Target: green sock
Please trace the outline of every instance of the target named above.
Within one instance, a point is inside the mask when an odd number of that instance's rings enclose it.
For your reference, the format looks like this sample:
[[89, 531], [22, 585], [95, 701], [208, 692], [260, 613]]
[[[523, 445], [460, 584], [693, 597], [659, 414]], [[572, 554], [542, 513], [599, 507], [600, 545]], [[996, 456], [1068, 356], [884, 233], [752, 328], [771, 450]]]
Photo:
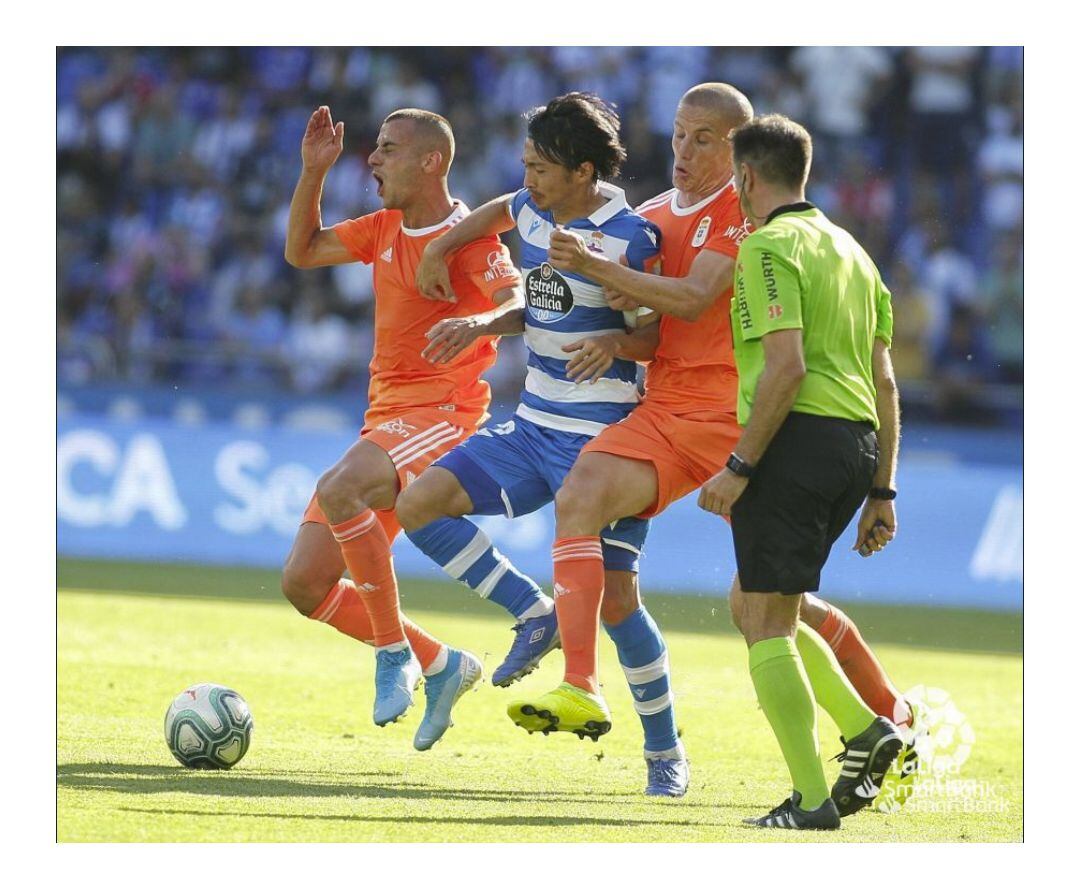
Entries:
[[797, 647], [810, 682], [814, 696], [836, 724], [845, 738], [849, 740], [866, 730], [876, 718], [876, 714], [870, 709], [855, 690], [839, 665], [832, 650], [819, 634], [804, 624], [800, 622], [797, 633]]
[[801, 807], [808, 810], [819, 807], [829, 796], [818, 748], [816, 726], [816, 707], [811, 688], [793, 639], [784, 637], [766, 639], [751, 646], [749, 650], [749, 667], [758, 700], [775, 734], [788, 767], [794, 788], [802, 797]]

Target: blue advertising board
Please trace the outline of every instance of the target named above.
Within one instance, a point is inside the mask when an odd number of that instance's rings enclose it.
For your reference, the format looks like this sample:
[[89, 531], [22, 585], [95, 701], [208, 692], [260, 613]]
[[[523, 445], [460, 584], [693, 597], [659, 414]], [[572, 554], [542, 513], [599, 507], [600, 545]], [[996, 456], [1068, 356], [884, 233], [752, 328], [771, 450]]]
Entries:
[[[166, 419], [126, 421], [79, 416], [60, 419], [57, 439], [58, 553], [63, 556], [246, 565], [274, 568], [282, 564], [318, 476], [355, 440], [351, 434], [270, 428], [247, 430], [227, 423], [186, 426]], [[1020, 466], [905, 460], [900, 465], [899, 536], [886, 552], [865, 560], [850, 551], [853, 527], [839, 540], [823, 577], [822, 594], [834, 599], [1014, 610], [1021, 609], [1023, 552], [1022, 481]], [[727, 523], [698, 509], [690, 495], [653, 521], [642, 565], [642, 585], [648, 593], [681, 592], [724, 594], [736, 569]], [[553, 516], [549, 508], [512, 521], [499, 517], [477, 519], [514, 564], [543, 584], [550, 583]], [[401, 576], [443, 576], [403, 535], [395, 544], [395, 564]]]

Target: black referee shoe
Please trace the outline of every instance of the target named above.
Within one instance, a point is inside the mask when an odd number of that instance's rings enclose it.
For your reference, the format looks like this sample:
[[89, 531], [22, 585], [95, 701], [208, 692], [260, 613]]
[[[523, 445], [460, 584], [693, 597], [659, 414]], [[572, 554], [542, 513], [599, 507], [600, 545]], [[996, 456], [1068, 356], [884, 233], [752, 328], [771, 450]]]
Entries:
[[795, 790], [791, 797], [762, 817], [745, 819], [743, 823], [764, 828], [792, 829], [803, 830], [835, 830], [841, 828], [840, 816], [832, 799], [828, 797], [817, 809], [805, 810], [799, 807], [802, 795]]
[[896, 726], [886, 718], [877, 717], [868, 728], [850, 741], [840, 737], [845, 749], [834, 758], [843, 762], [841, 773], [832, 789], [831, 797], [842, 818], [855, 813], [871, 803], [879, 792], [886, 772], [900, 753], [903, 743]]

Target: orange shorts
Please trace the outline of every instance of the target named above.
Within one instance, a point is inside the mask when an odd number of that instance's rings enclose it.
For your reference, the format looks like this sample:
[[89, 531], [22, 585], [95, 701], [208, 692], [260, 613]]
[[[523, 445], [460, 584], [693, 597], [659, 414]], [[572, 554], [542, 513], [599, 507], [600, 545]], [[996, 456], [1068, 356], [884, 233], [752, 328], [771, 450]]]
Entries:
[[[374, 425], [365, 425], [360, 434], [361, 439], [375, 444], [387, 452], [395, 467], [399, 481], [399, 489], [403, 489], [436, 460], [470, 436], [475, 429], [471, 427], [467, 428], [448, 421], [447, 412], [436, 408], [418, 408]], [[311, 522], [328, 524], [314, 493], [303, 515], [301, 524]], [[391, 541], [400, 530], [392, 510], [375, 512]]]
[[650, 518], [661, 513], [672, 503], [701, 486], [724, 467], [741, 434], [735, 415], [706, 411], [678, 414], [650, 405], [647, 397], [627, 418], [608, 427], [584, 447], [582, 452], [602, 452], [651, 463], [656, 470], [658, 482], [658, 497], [653, 506], [637, 517]]

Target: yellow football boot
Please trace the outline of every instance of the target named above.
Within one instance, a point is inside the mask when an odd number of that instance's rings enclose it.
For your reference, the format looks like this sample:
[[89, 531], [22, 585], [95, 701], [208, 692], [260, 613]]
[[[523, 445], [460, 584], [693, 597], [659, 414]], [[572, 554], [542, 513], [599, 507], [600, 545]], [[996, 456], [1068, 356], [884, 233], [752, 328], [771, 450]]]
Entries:
[[588, 736], [595, 742], [611, 729], [611, 714], [604, 699], [564, 682], [554, 690], [533, 699], [513, 701], [506, 711], [513, 722], [531, 733], [538, 731], [545, 734], [555, 731], [574, 732], [581, 740]]

